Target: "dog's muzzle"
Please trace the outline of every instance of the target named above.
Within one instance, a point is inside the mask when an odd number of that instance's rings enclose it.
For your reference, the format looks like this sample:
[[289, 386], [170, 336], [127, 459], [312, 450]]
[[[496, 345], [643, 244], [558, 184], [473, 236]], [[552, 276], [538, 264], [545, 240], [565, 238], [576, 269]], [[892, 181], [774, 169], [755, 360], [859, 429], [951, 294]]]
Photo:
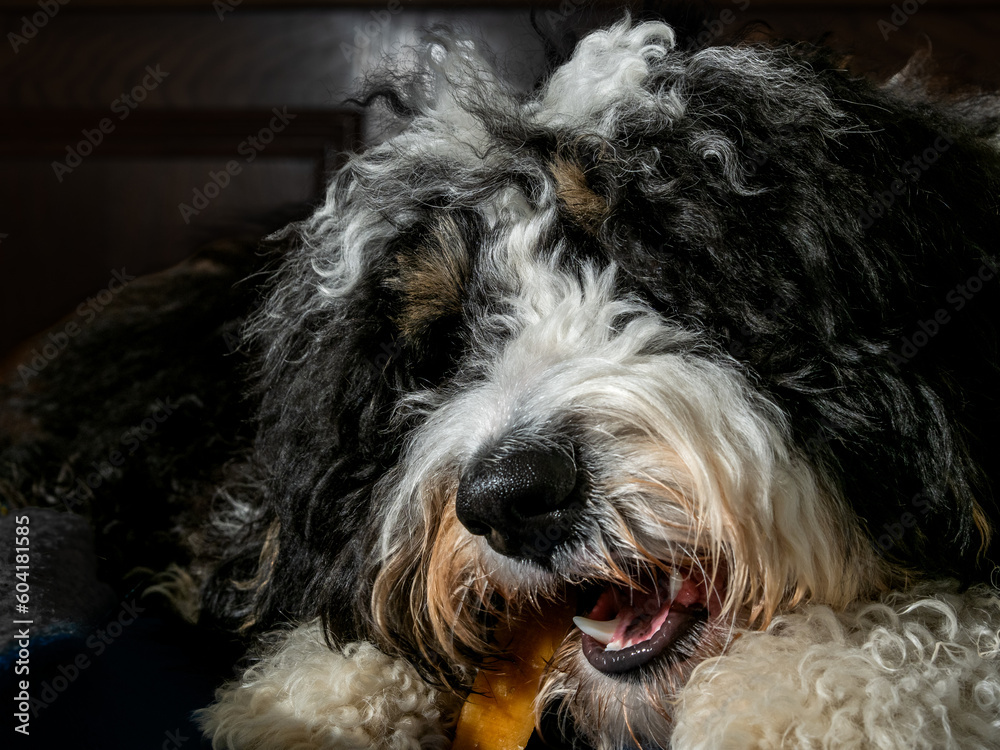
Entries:
[[533, 448], [481, 458], [460, 482], [456, 500], [456, 516], [470, 533], [484, 537], [495, 551], [506, 556], [546, 565], [553, 551], [572, 537], [574, 521], [582, 507], [578, 470], [571, 450]]

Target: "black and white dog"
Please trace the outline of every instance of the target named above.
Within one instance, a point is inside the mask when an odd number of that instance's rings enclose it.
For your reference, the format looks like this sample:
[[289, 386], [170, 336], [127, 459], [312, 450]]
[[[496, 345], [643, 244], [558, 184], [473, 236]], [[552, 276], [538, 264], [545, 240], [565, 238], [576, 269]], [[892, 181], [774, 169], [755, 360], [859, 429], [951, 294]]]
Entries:
[[217, 523], [254, 518], [260, 555], [247, 612], [271, 622], [290, 612], [299, 623], [205, 714], [220, 747], [445, 747], [450, 689], [462, 693], [489, 653], [489, 626], [499, 616], [574, 602], [579, 616], [543, 677], [536, 706], [561, 718], [555, 725], [596, 748], [1000, 747], [1000, 596], [986, 584], [997, 556], [989, 542], [997, 513], [1000, 173], [997, 101], [986, 97], [934, 102], [906, 71], [881, 87], [851, 75], [826, 51], [795, 45], [755, 44], [682, 50], [668, 24], [624, 22], [590, 35], [532, 92], [513, 91], [467, 40], [435, 36], [406, 77], [388, 76], [367, 94], [397, 119], [396, 134], [352, 160], [332, 181], [324, 207], [303, 224], [250, 331], [261, 352], [256, 460], [264, 473], [261, 505], [235, 504]]
[[253, 450], [217, 493], [213, 521], [196, 535], [203, 617], [271, 633], [258, 659], [202, 716], [217, 748], [447, 748], [455, 709], [494, 650], [490, 630], [498, 621], [572, 605], [578, 615], [540, 681], [536, 705], [549, 742], [601, 748], [1000, 748], [1000, 594], [988, 583], [997, 559], [998, 356], [1000, 229], [1000, 106], [993, 97], [932, 98], [907, 70], [881, 86], [854, 76], [831, 53], [810, 46], [763, 42], [689, 49], [665, 23], [624, 21], [589, 36], [531, 92], [509, 87], [472, 42], [433, 34], [416, 60], [376, 81], [363, 99], [384, 116], [389, 138], [352, 158], [332, 181], [323, 207], [285, 233], [288, 248], [247, 331], [256, 360]]

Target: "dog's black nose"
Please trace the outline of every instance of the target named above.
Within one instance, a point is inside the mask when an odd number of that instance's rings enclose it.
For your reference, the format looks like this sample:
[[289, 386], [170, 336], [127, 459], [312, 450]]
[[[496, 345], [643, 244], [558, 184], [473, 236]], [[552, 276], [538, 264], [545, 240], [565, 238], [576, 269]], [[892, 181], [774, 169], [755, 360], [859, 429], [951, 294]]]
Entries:
[[531, 449], [482, 459], [460, 482], [456, 500], [456, 514], [461, 523], [473, 534], [484, 536], [494, 549], [504, 555], [545, 563], [554, 548], [570, 537], [579, 493], [573, 493], [577, 483], [577, 469], [572, 453], [556, 449], [550, 450]]

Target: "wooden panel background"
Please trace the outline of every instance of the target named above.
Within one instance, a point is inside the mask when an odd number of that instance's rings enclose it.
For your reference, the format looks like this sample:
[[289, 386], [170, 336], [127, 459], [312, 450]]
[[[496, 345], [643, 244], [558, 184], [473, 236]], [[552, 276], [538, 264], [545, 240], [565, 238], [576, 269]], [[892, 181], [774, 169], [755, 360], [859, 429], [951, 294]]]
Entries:
[[[362, 124], [342, 105], [358, 78], [385, 52], [413, 43], [419, 29], [440, 21], [459, 25], [486, 39], [517, 80], [527, 81], [543, 55], [525, 3], [470, 7], [462, 3], [401, 0], [399, 11], [372, 27], [373, 13], [385, 19], [389, 1], [280, 3], [244, 0], [221, 18], [207, 0], [120, 3], [103, 0], [72, 0], [21, 44], [12, 40], [39, 11], [37, 2], [0, 2], [0, 164], [0, 354], [33, 332], [71, 312], [79, 302], [105, 286], [115, 268], [143, 274], [174, 263], [211, 235], [258, 228], [285, 208], [317, 200], [324, 175], [339, 154], [363, 139]], [[854, 49], [856, 68], [883, 77], [899, 69], [914, 51], [930, 46], [943, 71], [962, 81], [1000, 87], [995, 40], [1000, 36], [1000, 4], [987, 0], [929, 0], [888, 38], [878, 23], [891, 20], [893, 3], [864, 0], [718, 0], [717, 7], [737, 9], [735, 23], [764, 19], [778, 34], [804, 39], [831, 31], [834, 44]], [[73, 173], [58, 182], [51, 166], [80, 135], [111, 114], [115, 101], [157, 67], [170, 74], [102, 142]], [[622, 3], [565, 1], [535, 4], [539, 23], [556, 31], [594, 25], [619, 16]], [[190, 224], [182, 221], [176, 206], [233, 158], [246, 168]], [[268, 124], [271, 107], [286, 108], [298, 118], [248, 165], [237, 151], [244, 139]]]

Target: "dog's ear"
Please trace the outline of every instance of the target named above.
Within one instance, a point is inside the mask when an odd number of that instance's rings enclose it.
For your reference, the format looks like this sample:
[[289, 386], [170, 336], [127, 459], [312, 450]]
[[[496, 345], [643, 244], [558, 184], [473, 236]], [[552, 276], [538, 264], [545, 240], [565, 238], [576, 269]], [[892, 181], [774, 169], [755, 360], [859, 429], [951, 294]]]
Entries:
[[358, 580], [372, 521], [371, 488], [389, 463], [397, 444], [383, 433], [395, 400], [393, 376], [396, 353], [388, 315], [380, 307], [381, 287], [371, 264], [359, 269], [349, 267], [359, 258], [351, 247], [336, 247], [344, 239], [336, 227], [297, 225], [286, 232], [289, 249], [263, 306], [248, 325], [248, 344], [257, 358], [255, 393], [260, 403], [253, 458], [261, 487], [270, 542], [267, 556], [257, 564], [268, 568], [257, 582], [256, 618], [262, 626], [286, 616], [313, 617], [328, 613], [338, 630], [348, 636], [356, 630], [354, 599], [363, 588]]
[[[408, 424], [396, 411], [398, 398], [442, 377], [458, 348], [450, 334], [461, 311], [470, 261], [465, 239], [472, 228], [460, 216], [428, 217], [410, 227], [395, 226], [378, 215], [352, 225], [351, 203], [340, 206], [346, 215], [317, 226], [301, 224], [288, 230], [289, 250], [264, 306], [248, 326], [249, 342], [259, 358], [256, 391], [260, 404], [254, 458], [263, 482], [273, 542], [259, 564], [257, 617], [264, 622], [290, 613], [302, 617], [322, 616], [343, 637], [359, 636], [370, 596], [369, 581], [362, 580], [378, 532], [372, 488], [397, 461]], [[363, 256], [351, 242], [367, 241]], [[363, 226], [359, 235], [352, 235], [349, 227]], [[381, 233], [373, 236], [372, 225], [379, 223]]]

